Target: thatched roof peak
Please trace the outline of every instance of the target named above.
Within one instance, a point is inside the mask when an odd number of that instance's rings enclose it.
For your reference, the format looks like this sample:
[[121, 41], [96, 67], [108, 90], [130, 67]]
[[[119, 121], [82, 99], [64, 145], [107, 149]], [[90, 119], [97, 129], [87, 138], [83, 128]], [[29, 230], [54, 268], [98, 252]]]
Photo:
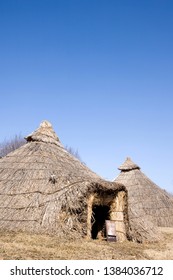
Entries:
[[61, 144], [58, 137], [54, 131], [52, 126], [51, 123], [45, 120], [46, 121], [41, 122], [39, 128], [32, 133], [26, 137], [24, 138], [28, 141], [26, 142], [30, 142], [34, 141], [39, 142], [52, 143], [57, 145], [61, 145]]
[[132, 161], [130, 157], [127, 157], [125, 161], [118, 169], [122, 171], [134, 170], [135, 169], [140, 169], [140, 167]]

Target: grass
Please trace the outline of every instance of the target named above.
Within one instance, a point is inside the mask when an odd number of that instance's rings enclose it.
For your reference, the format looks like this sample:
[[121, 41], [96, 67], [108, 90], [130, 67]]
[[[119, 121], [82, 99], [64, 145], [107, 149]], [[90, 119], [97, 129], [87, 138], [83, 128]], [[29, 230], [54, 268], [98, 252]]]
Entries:
[[164, 250], [167, 242], [171, 242], [173, 239], [173, 232], [165, 232], [163, 241], [155, 243], [147, 244], [140, 244], [127, 241], [122, 243], [110, 242], [95, 240], [79, 240], [73, 241], [63, 240], [65, 241], [59, 240], [57, 236], [41, 235], [22, 233], [6, 232], [0, 231], [0, 259], [11, 260], [85, 260], [93, 260], [91, 259], [108, 260], [115, 259], [122, 260], [127, 259], [131, 260], [150, 259], [146, 252], [149, 250], [155, 250], [160, 251]]

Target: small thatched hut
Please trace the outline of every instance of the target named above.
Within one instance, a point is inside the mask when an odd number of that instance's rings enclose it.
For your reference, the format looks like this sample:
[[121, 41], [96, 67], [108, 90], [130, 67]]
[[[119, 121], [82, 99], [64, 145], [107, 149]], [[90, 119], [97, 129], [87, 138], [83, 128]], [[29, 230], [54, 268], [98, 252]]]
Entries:
[[126, 189], [121, 183], [109, 182], [102, 179], [67, 151], [63, 147], [49, 122], [44, 121], [37, 130], [30, 135], [26, 137], [27, 143], [0, 159], [0, 229], [16, 231], [23, 231], [35, 233], [42, 233], [55, 234], [62, 237], [66, 236], [96, 238], [100, 235], [104, 238], [104, 231], [103, 233], [105, 219], [115, 220], [115, 222], [118, 240], [123, 240], [129, 238], [129, 226], [127, 208], [127, 193]]
[[130, 225], [132, 232], [133, 236], [133, 230], [138, 231], [134, 226], [134, 220], [135, 224], [143, 222], [147, 225], [148, 222], [153, 228], [160, 227], [166, 227], [173, 226], [173, 202], [170, 195], [164, 190], [163, 190], [150, 180], [145, 174], [141, 172], [140, 167], [136, 164], [128, 157], [122, 165], [118, 169], [122, 172], [118, 176], [114, 181], [115, 182], [120, 183], [125, 185], [128, 191], [128, 210]]

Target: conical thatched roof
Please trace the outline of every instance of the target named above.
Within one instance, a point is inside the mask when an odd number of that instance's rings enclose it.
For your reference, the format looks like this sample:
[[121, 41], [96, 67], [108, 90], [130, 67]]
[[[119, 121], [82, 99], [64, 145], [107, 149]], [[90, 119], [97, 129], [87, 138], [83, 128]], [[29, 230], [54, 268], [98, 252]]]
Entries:
[[153, 182], [143, 173], [141, 172], [140, 167], [133, 162], [130, 158], [127, 158], [123, 164], [118, 168], [122, 172], [118, 176], [113, 182], [121, 183], [125, 185], [128, 191], [128, 207], [129, 219], [131, 223], [132, 231], [134, 227], [133, 224], [134, 221], [138, 222], [143, 222], [149, 227], [153, 228], [158, 226], [162, 227], [167, 226], [165, 227], [173, 226], [173, 202], [169, 194], [164, 190], [159, 187]]
[[36, 131], [26, 137], [27, 143], [22, 146], [1, 159], [0, 160], [0, 227], [1, 229], [51, 233], [64, 236], [70, 234], [77, 236], [81, 236], [86, 235], [87, 227], [87, 204], [90, 193], [101, 195], [111, 195], [115, 196], [117, 192], [122, 191], [126, 192], [125, 188], [122, 184], [106, 181], [101, 178], [64, 149], [53, 129], [49, 122], [44, 121]]

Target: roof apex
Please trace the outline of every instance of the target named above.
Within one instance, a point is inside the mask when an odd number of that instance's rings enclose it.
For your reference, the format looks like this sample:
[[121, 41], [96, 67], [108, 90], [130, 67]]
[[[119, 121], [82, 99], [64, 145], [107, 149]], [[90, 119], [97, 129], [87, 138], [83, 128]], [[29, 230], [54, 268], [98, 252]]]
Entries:
[[53, 143], [57, 145], [61, 145], [58, 137], [53, 129], [53, 128], [50, 122], [46, 120], [42, 121], [38, 129], [37, 129], [33, 132], [24, 138], [29, 142], [35, 141], [38, 142]]
[[120, 165], [118, 169], [122, 171], [127, 171], [136, 169], [140, 169], [140, 167], [132, 161], [130, 157], [127, 157], [125, 161], [122, 165]]

